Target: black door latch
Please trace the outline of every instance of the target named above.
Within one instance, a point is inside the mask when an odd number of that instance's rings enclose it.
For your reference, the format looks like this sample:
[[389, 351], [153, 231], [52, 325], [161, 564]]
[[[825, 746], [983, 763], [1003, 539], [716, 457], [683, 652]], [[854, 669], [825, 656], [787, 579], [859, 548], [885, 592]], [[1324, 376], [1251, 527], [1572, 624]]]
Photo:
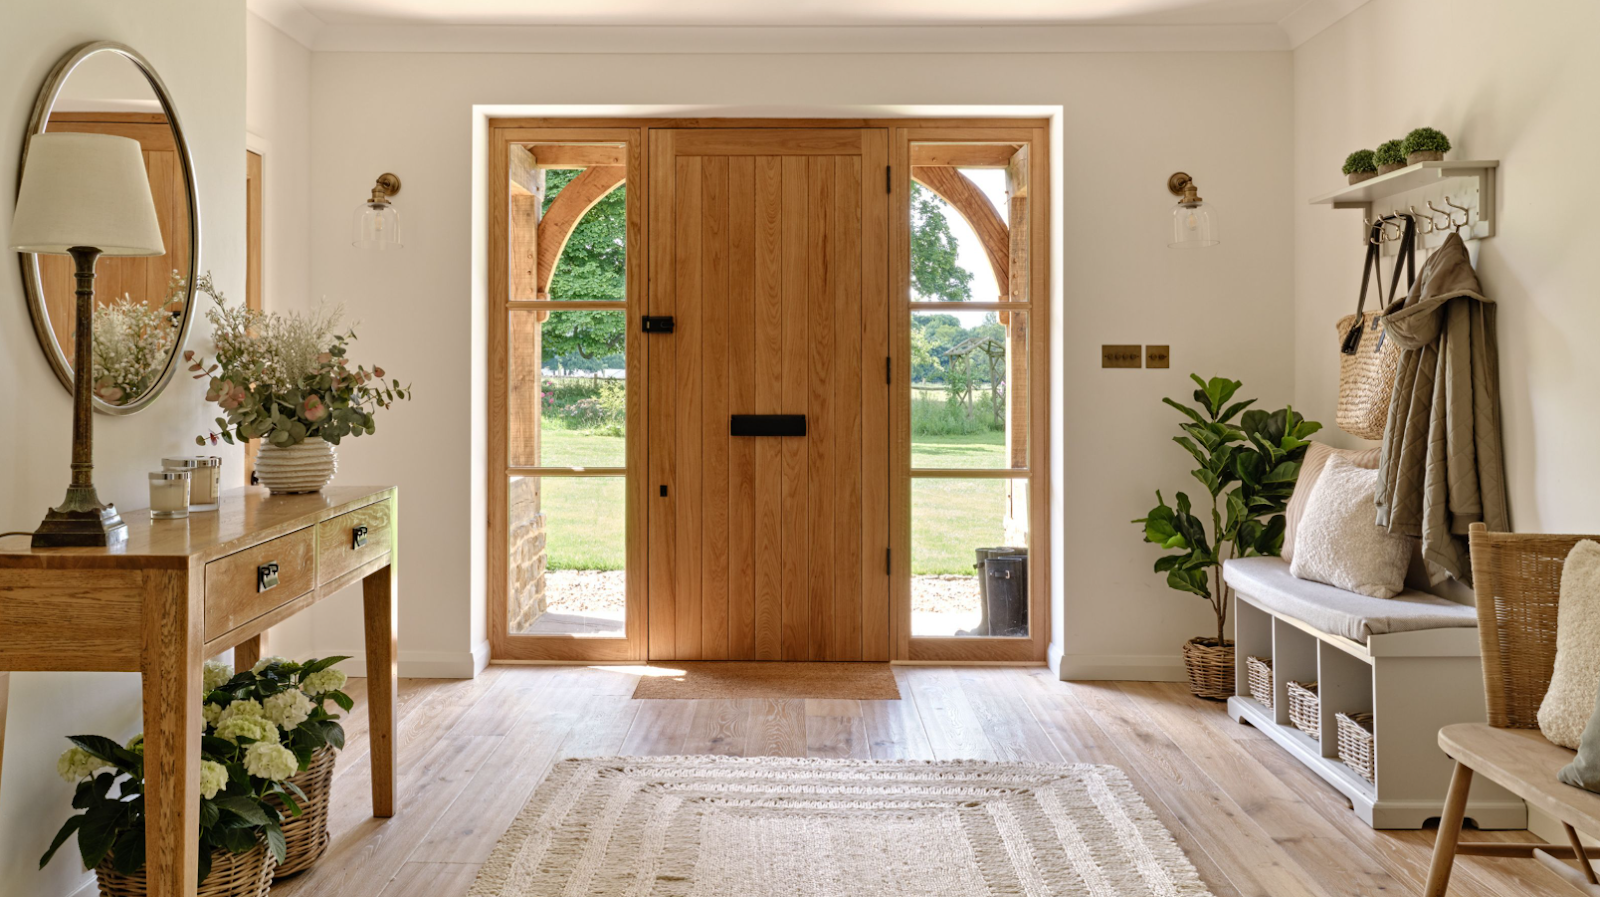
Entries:
[[258, 566], [258, 592], [264, 592], [273, 588], [279, 584], [279, 562], [270, 562]]
[[674, 316], [651, 316], [647, 315], [642, 317], [642, 331], [646, 333], [672, 333], [674, 329]]
[[359, 525], [352, 528], [352, 549], [358, 549], [367, 545], [368, 539], [368, 527], [364, 525]]

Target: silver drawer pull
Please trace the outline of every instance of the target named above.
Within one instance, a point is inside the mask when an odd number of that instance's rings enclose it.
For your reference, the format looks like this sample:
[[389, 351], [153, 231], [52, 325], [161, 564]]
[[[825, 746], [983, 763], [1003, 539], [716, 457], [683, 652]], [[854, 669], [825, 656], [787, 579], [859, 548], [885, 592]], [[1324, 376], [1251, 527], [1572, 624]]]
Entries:
[[352, 550], [361, 548], [367, 545], [368, 539], [368, 527], [364, 525], [353, 526], [352, 535]]
[[279, 563], [274, 561], [258, 566], [257, 573], [257, 587], [258, 593], [267, 591], [279, 585]]

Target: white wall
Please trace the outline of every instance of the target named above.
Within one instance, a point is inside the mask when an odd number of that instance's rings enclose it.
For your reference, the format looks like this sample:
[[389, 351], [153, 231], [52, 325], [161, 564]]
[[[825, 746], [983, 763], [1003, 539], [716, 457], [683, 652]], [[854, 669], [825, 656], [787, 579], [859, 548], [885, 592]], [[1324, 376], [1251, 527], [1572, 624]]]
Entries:
[[1600, 379], [1600, 354], [1594, 350], [1600, 319], [1591, 248], [1600, 236], [1581, 162], [1600, 137], [1593, 89], [1600, 83], [1600, 62], [1587, 41], [1600, 27], [1600, 6], [1586, 0], [1551, 0], [1533, 5], [1480, 0], [1374, 0], [1299, 48], [1294, 55], [1296, 400], [1309, 413], [1331, 419], [1336, 399], [1335, 319], [1353, 310], [1360, 268], [1360, 213], [1308, 206], [1305, 199], [1340, 185], [1339, 166], [1347, 153], [1427, 124], [1447, 133], [1455, 146], [1449, 158], [1500, 160], [1497, 236], [1471, 246], [1487, 296], [1497, 301], [1505, 449], [1513, 528], [1525, 532], [1600, 532], [1600, 475], [1592, 461], [1600, 433], [1593, 387]]
[[[97, 39], [121, 40], [150, 59], [170, 89], [193, 154], [200, 193], [202, 247], [201, 268], [212, 270], [225, 293], [243, 297], [244, 159], [244, 4], [211, 0], [52, 0], [48, 3], [7, 3], [0, 35], [0, 179], [0, 245], [7, 244], [22, 136], [37, 92], [55, 60], [78, 44]], [[66, 895], [87, 881], [71, 848], [42, 872], [36, 864], [58, 826], [70, 813], [71, 787], [54, 776], [55, 761], [69, 734], [94, 733], [126, 738], [140, 729], [139, 687], [136, 675], [12, 673], [0, 796], [0, 891], [7, 895]], [[0, 444], [0, 530], [30, 530], [65, 492], [70, 441], [71, 398], [55, 379], [33, 337], [15, 261], [8, 255], [0, 268]], [[200, 384], [179, 375], [150, 409], [129, 417], [96, 416], [96, 480], [101, 496], [127, 509], [148, 507], [145, 474], [166, 454], [194, 452], [193, 439], [210, 421]], [[189, 337], [193, 346], [210, 331], [200, 319]], [[225, 464], [238, 471], [238, 453], [225, 449]]]
[[[473, 241], [474, 104], [655, 104], [754, 107], [1023, 104], [1064, 107], [1066, 380], [1056, 387], [1073, 441], [1065, 447], [1065, 631], [1066, 670], [1074, 675], [1177, 676], [1180, 643], [1213, 628], [1202, 602], [1172, 592], [1148, 569], [1156, 554], [1128, 521], [1147, 511], [1156, 488], [1183, 488], [1187, 455], [1169, 441], [1177, 418], [1159, 405], [1161, 395], [1187, 395], [1187, 371], [1234, 375], [1270, 405], [1288, 401], [1293, 377], [1290, 227], [1290, 62], [1288, 53], [923, 55], [546, 55], [317, 52], [312, 59], [313, 159], [310, 235], [314, 290], [345, 302], [364, 325], [358, 355], [374, 357], [416, 385], [418, 400], [387, 415], [376, 437], [341, 446], [341, 480], [400, 483], [406, 559], [401, 599], [401, 661], [456, 663], [483, 639], [481, 433], [474, 434], [474, 378], [481, 380], [481, 343], [474, 344], [474, 267], [483, 265]], [[1188, 170], [1222, 211], [1225, 243], [1212, 251], [1182, 254], [1165, 248], [1168, 174]], [[348, 243], [350, 211], [384, 170], [401, 175], [406, 248], [394, 255], [359, 254]], [[1097, 346], [1107, 342], [1170, 343], [1175, 365], [1170, 371], [1101, 371]], [[325, 611], [317, 654], [360, 646], [353, 597]]]

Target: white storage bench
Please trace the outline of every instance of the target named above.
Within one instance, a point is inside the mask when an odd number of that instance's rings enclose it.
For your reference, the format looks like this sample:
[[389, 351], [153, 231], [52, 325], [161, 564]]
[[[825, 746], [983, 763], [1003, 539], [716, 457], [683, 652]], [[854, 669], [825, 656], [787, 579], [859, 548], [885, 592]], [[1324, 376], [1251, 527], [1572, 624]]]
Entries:
[[[1227, 560], [1223, 574], [1234, 592], [1237, 695], [1228, 701], [1230, 717], [1254, 725], [1351, 800], [1357, 816], [1376, 829], [1415, 829], [1441, 814], [1453, 763], [1437, 746], [1438, 729], [1452, 723], [1486, 721], [1476, 609], [1412, 589], [1392, 599], [1376, 599], [1290, 576], [1288, 563], [1274, 556]], [[1484, 829], [1526, 828], [1525, 803], [1490, 782], [1475, 783], [1466, 815]], [[1339, 760], [1336, 713], [1373, 715], [1375, 781], [1370, 782]], [[1285, 682], [1318, 682], [1321, 736], [1315, 740], [1290, 723]], [[1273, 662], [1273, 706], [1269, 708], [1249, 695], [1247, 658], [1253, 656]]]

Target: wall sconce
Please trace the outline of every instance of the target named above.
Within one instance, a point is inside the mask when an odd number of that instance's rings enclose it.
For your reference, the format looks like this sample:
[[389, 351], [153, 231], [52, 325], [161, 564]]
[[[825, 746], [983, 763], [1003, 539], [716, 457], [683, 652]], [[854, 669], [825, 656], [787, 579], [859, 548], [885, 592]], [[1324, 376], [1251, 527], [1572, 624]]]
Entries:
[[1185, 172], [1177, 172], [1170, 176], [1167, 186], [1170, 192], [1180, 198], [1172, 210], [1172, 235], [1168, 247], [1185, 249], [1210, 247], [1218, 244], [1220, 240], [1217, 218], [1214, 207], [1205, 203], [1199, 196], [1193, 179]]
[[386, 173], [377, 178], [369, 200], [359, 205], [355, 211], [353, 233], [353, 245], [362, 248], [372, 248], [380, 251], [401, 246], [399, 213], [392, 207], [389, 197], [397, 195], [401, 188], [400, 178], [391, 173]]

